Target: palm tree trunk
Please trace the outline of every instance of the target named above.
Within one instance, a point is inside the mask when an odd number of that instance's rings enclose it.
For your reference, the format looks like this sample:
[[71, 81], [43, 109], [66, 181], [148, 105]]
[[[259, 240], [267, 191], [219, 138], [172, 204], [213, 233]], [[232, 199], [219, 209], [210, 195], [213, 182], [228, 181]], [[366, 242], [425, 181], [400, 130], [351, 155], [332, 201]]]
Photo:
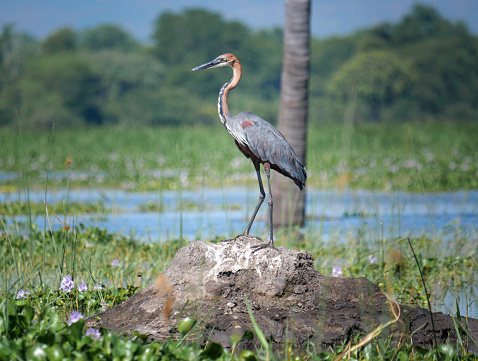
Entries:
[[[286, 0], [286, 18], [284, 34], [283, 67], [281, 77], [281, 95], [278, 127], [295, 151], [301, 162], [305, 167], [308, 105], [308, 87], [310, 56], [310, 31], [309, 27], [310, 19], [310, 0]], [[301, 226], [305, 225], [305, 190], [301, 192], [290, 179], [283, 177], [276, 177], [273, 184], [274, 208], [274, 227]]]

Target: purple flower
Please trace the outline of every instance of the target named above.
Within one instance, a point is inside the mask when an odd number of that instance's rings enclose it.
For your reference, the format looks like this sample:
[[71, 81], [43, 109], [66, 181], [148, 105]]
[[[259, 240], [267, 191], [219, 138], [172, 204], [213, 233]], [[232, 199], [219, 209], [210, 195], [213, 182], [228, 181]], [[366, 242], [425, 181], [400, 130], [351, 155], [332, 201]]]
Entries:
[[22, 289], [20, 289], [16, 296], [17, 301], [19, 299], [27, 298], [31, 293], [29, 291], [25, 291]]
[[87, 284], [84, 282], [82, 283], [78, 286], [78, 291], [82, 292], [86, 292], [88, 289]]
[[342, 268], [338, 266], [334, 266], [332, 271], [332, 275], [335, 277], [339, 277], [343, 275], [343, 273]]
[[80, 312], [73, 311], [69, 316], [68, 325], [70, 325], [77, 322], [84, 317], [83, 316]]
[[377, 263], [377, 258], [372, 255], [371, 254], [368, 258], [368, 259], [370, 263], [370, 264], [374, 264]]
[[94, 290], [99, 291], [97, 290], [102, 290], [103, 288], [101, 284], [99, 283], [98, 283], [94, 285]]
[[86, 332], [86, 336], [90, 336], [92, 338], [97, 340], [101, 337], [101, 333], [100, 333], [99, 329], [98, 329], [91, 327], [89, 328], [88, 328]]
[[61, 282], [60, 286], [60, 290], [67, 292], [70, 292], [73, 288], [74, 286], [74, 282], [69, 275], [66, 275]]
[[120, 263], [118, 259], [116, 259], [112, 261], [111, 264], [112, 267], [119, 267]]

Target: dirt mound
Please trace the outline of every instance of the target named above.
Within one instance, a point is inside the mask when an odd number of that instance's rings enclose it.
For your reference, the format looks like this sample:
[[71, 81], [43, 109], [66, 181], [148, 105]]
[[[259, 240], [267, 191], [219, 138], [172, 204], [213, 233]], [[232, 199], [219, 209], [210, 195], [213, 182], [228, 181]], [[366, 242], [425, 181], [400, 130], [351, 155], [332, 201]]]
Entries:
[[[376, 285], [364, 278], [326, 277], [314, 269], [313, 257], [307, 253], [280, 247], [276, 250], [267, 248], [256, 252], [250, 247], [261, 243], [256, 237], [241, 236], [234, 240], [215, 244], [198, 241], [192, 242], [178, 251], [171, 263], [155, 284], [145, 289], [124, 302], [87, 320], [87, 324], [125, 332], [129, 334], [133, 331], [148, 335], [149, 340], [161, 340], [179, 335], [176, 328], [178, 319], [190, 316], [201, 321], [199, 337], [205, 337], [226, 347], [230, 346], [229, 338], [233, 333], [242, 335], [244, 331], [253, 329], [245, 303], [245, 297], [249, 300], [255, 319], [267, 338], [271, 340], [274, 347], [281, 348], [286, 341], [293, 341], [298, 348], [313, 343], [317, 349], [324, 349], [354, 338], [358, 334], [366, 334], [395, 318], [391, 310], [392, 304]], [[400, 306], [400, 319], [382, 332], [381, 337], [392, 336], [397, 339], [412, 338], [415, 345], [430, 347], [434, 339], [428, 310]], [[456, 333], [452, 318], [441, 313], [434, 313], [434, 319], [438, 343], [456, 343]], [[240, 349], [259, 346], [259, 340], [255, 337], [253, 341], [243, 340], [239, 345]], [[478, 340], [478, 320], [469, 319], [468, 328]]]

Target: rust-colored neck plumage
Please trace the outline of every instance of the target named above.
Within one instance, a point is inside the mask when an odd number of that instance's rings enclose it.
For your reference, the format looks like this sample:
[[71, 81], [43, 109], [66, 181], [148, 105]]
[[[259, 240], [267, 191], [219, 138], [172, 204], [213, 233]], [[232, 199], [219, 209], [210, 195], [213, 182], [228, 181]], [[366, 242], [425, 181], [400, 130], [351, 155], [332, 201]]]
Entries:
[[242, 72], [242, 68], [241, 64], [237, 58], [236, 58], [234, 62], [230, 66], [233, 70], [233, 75], [230, 81], [224, 84], [221, 89], [219, 93], [218, 102], [218, 112], [222, 123], [228, 128], [226, 124], [227, 124], [227, 120], [231, 115], [228, 108], [227, 102], [227, 98], [230, 91], [236, 87], [239, 82], [241, 78]]

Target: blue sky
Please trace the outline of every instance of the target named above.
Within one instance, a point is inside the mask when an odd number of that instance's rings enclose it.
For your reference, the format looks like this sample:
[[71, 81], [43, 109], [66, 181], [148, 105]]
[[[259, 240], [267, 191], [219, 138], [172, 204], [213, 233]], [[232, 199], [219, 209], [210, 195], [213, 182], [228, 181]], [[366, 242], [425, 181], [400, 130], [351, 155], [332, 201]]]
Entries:
[[[227, 19], [240, 20], [255, 29], [283, 25], [284, 17], [284, 0], [126, 0], [0, 0], [0, 26], [13, 22], [18, 30], [25, 31], [40, 39], [62, 26], [70, 26], [78, 31], [102, 23], [114, 23], [119, 24], [141, 41], [149, 41], [154, 21], [161, 11], [170, 10], [176, 12], [189, 7], [199, 7], [219, 12]], [[407, 0], [312, 0], [312, 34], [322, 37], [349, 33], [358, 29], [386, 21], [394, 22], [400, 19], [417, 1]], [[425, 0], [421, 2], [432, 5], [444, 16], [454, 21], [461, 20], [465, 22], [473, 33], [478, 34], [478, 0]]]

